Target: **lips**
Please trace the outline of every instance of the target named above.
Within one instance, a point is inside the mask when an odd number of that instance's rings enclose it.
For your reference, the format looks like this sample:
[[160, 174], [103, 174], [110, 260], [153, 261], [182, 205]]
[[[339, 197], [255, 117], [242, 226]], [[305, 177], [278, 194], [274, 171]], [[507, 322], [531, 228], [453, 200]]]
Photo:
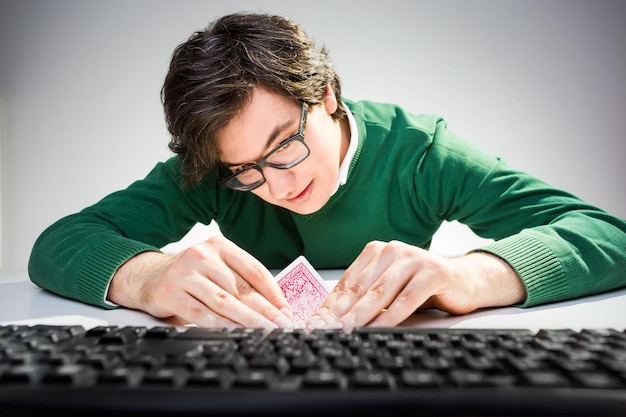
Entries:
[[304, 201], [308, 198], [311, 193], [312, 189], [312, 181], [303, 191], [294, 197], [285, 199], [291, 203], [299, 203]]

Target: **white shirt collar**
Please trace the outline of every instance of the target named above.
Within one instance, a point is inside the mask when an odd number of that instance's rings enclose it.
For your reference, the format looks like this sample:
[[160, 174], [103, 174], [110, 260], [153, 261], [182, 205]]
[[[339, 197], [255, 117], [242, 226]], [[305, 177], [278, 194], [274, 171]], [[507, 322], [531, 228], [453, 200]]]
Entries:
[[358, 134], [356, 122], [352, 114], [346, 105], [342, 103], [343, 106], [346, 111], [350, 129], [350, 139], [349, 146], [343, 160], [340, 165], [338, 176], [338, 180], [332, 194], [334, 194], [340, 187], [346, 183], [349, 169], [357, 149], [358, 139]]

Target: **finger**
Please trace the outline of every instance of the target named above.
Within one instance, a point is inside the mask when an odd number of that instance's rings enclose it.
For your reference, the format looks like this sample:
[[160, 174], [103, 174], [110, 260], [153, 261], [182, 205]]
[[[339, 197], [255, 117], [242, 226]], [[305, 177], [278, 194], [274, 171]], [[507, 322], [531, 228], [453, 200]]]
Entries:
[[[232, 284], [241, 285], [237, 278], [242, 278], [246, 282], [272, 304], [275, 308], [275, 310], [270, 309], [272, 316], [276, 315], [277, 310], [289, 320], [293, 320], [293, 314], [289, 305], [283, 293], [275, 279], [267, 268], [253, 256], [239, 247], [230, 240], [224, 239], [224, 249], [221, 254], [226, 267], [231, 270], [232, 275], [223, 270], [216, 274], [216, 283], [219, 276], [226, 276], [225, 280], [218, 283], [234, 295], [238, 289]], [[245, 286], [240, 287], [245, 291]]]
[[372, 327], [392, 327], [397, 325], [408, 318], [412, 314], [426, 304], [430, 302], [431, 296], [431, 292], [425, 288], [420, 288], [422, 283], [417, 280], [412, 280], [406, 285], [390, 304], [387, 308], [383, 310], [380, 314], [367, 324]]
[[[243, 304], [247, 304], [255, 310], [274, 322], [280, 327], [291, 327], [293, 315], [280, 289], [268, 270], [256, 259], [229, 240], [223, 237], [213, 236], [203, 243], [186, 249], [182, 256], [186, 264], [185, 272], [192, 271], [199, 274], [203, 278], [193, 283], [189, 282], [187, 290], [208, 306], [208, 301], [203, 297], [211, 297], [213, 294], [207, 294], [203, 288], [203, 281], [211, 281], [220, 288], [231, 294]], [[274, 285], [280, 298], [285, 301], [276, 303], [276, 296], [268, 295], [268, 291], [261, 295], [246, 282], [249, 276], [251, 280], [269, 282], [269, 286]], [[248, 293], [253, 293], [257, 296], [250, 297]], [[272, 301], [266, 300], [273, 297]], [[261, 284], [261, 291], [264, 291]]]
[[[245, 327], [272, 329], [279, 327], [289, 327], [291, 322], [284, 317], [282, 313], [273, 306], [259, 294], [251, 290], [250, 295], [246, 298], [249, 304], [244, 303], [228, 291], [215, 283], [201, 276], [196, 279], [190, 279], [186, 281], [185, 289], [188, 294], [200, 302], [205, 308], [198, 307], [198, 310], [192, 311], [191, 314], [194, 320], [199, 320], [204, 315], [211, 314], [225, 317]], [[265, 309], [273, 311], [273, 322], [254, 308], [264, 304], [268, 307]]]
[[[423, 269], [422, 258], [423, 253], [419, 250], [400, 242], [391, 241], [380, 249], [380, 254], [376, 260], [378, 264], [375, 270], [378, 275], [364, 294], [355, 301], [350, 310], [338, 318], [342, 328], [348, 329], [358, 326], [366, 325], [394, 302], [410, 282], [414, 280], [419, 283], [418, 278], [434, 284], [436, 277], [428, 280], [428, 275], [419, 275]], [[395, 311], [400, 316], [406, 315], [407, 318], [416, 308], [406, 307], [405, 303], [399, 303], [400, 309]], [[415, 298], [408, 301], [422, 304], [425, 300]], [[420, 294], [426, 298], [432, 294], [428, 290]]]
[[177, 322], [182, 322], [178, 325], [194, 324], [201, 327], [225, 327], [229, 329], [233, 329], [242, 326], [212, 311], [203, 303], [198, 300], [186, 291], [179, 289], [177, 290], [168, 292], [169, 296], [161, 303], [163, 308], [167, 308], [171, 304], [174, 308], [170, 310], [177, 312], [176, 313]]
[[412, 275], [407, 278], [406, 285], [397, 294], [389, 304], [380, 314], [367, 324], [370, 326], [383, 327], [395, 326], [403, 321], [416, 311], [422, 309], [434, 307], [434, 299], [444, 286], [447, 280], [445, 272], [437, 262], [433, 264], [433, 259], [429, 257], [428, 263], [431, 267], [414, 267]]
[[[267, 270], [268, 276], [261, 276], [250, 273], [244, 276], [240, 275], [235, 268], [225, 272], [229, 279], [223, 280], [219, 280], [215, 279], [216, 282], [221, 281], [221, 286], [231, 294], [238, 300], [260, 314], [274, 322], [278, 327], [293, 327], [293, 313], [285, 299], [281, 289], [275, 281], [274, 277]], [[273, 283], [284, 302], [284, 304], [277, 300], [277, 296], [272, 296], [273, 291], [268, 290]], [[262, 281], [269, 282], [268, 287], [264, 287]]]
[[[409, 281], [410, 277], [403, 275], [403, 270], [401, 266], [388, 268], [366, 292], [365, 294], [356, 301], [351, 309], [338, 319], [344, 329], [349, 330], [357, 326], [364, 326], [378, 316], [382, 311], [393, 303], [402, 292]], [[407, 312], [407, 316], [413, 312]]]
[[279, 327], [293, 327], [293, 314], [291, 310], [287, 308], [283, 308], [279, 311], [276, 305], [272, 304], [269, 300], [254, 289], [247, 281], [239, 277], [236, 280], [236, 290], [233, 294], [234, 297], [263, 316], [269, 319]]
[[218, 314], [210, 310], [201, 302], [190, 296], [185, 307], [181, 309], [180, 317], [187, 323], [206, 328], [225, 328], [231, 330], [243, 327], [242, 325]]
[[308, 327], [312, 328], [333, 327], [337, 327], [337, 318], [345, 315], [363, 295], [364, 295], [377, 279], [386, 266], [379, 260], [380, 254], [385, 244], [381, 242], [370, 242], [359, 256], [347, 270], [326, 299], [308, 321]]
[[[230, 258], [228, 260], [228, 266], [245, 281], [246, 284], [260, 294], [285, 316], [290, 320], [293, 320], [293, 314], [284, 294], [281, 289], [276, 280], [267, 268], [252, 256], [246, 253], [247, 256]], [[248, 294], [246, 285], [237, 280], [238, 288], [237, 293], [244, 295]]]

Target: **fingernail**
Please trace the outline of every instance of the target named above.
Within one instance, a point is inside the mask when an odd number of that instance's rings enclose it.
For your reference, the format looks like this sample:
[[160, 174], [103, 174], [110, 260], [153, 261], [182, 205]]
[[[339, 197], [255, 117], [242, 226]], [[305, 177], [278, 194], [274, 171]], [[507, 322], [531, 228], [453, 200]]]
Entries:
[[264, 318], [259, 321], [257, 326], [258, 328], [262, 328], [268, 330], [273, 330], [277, 328], [278, 327], [277, 324], [276, 324], [269, 320], [265, 318]]
[[342, 322], [341, 322], [337, 320], [331, 319], [326, 321], [326, 328], [331, 329], [339, 329], [344, 327]]
[[228, 323], [230, 324], [226, 324], [225, 326], [229, 332], [234, 330], [237, 329], [242, 328], [244, 327], [236, 323]]
[[321, 329], [325, 327], [326, 323], [326, 322], [319, 317], [317, 316], [312, 316], [307, 322], [307, 327], [308, 327], [312, 329]]
[[288, 308], [284, 307], [279, 310], [290, 320], [293, 320], [293, 311]]
[[347, 332], [350, 333], [356, 326], [356, 324], [354, 320], [350, 318], [344, 318], [340, 324], [343, 329]]
[[274, 323], [280, 328], [289, 328], [293, 327], [293, 322], [282, 316], [279, 316], [274, 319]]

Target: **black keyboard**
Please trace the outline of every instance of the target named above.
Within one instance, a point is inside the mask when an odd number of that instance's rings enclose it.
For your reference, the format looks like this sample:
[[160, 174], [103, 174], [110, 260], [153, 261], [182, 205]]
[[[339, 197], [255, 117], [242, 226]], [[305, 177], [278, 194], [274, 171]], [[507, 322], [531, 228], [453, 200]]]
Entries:
[[8, 417], [58, 412], [62, 416], [185, 415], [228, 416], [246, 415], [269, 416], [377, 415], [490, 416], [626, 416], [626, 330], [603, 329], [573, 330], [542, 330], [536, 333], [527, 330], [477, 329], [358, 328], [349, 333], [337, 330], [325, 331], [241, 329], [237, 330], [166, 327], [97, 327], [87, 330], [80, 326], [44, 326], [0, 325], [0, 415]]

